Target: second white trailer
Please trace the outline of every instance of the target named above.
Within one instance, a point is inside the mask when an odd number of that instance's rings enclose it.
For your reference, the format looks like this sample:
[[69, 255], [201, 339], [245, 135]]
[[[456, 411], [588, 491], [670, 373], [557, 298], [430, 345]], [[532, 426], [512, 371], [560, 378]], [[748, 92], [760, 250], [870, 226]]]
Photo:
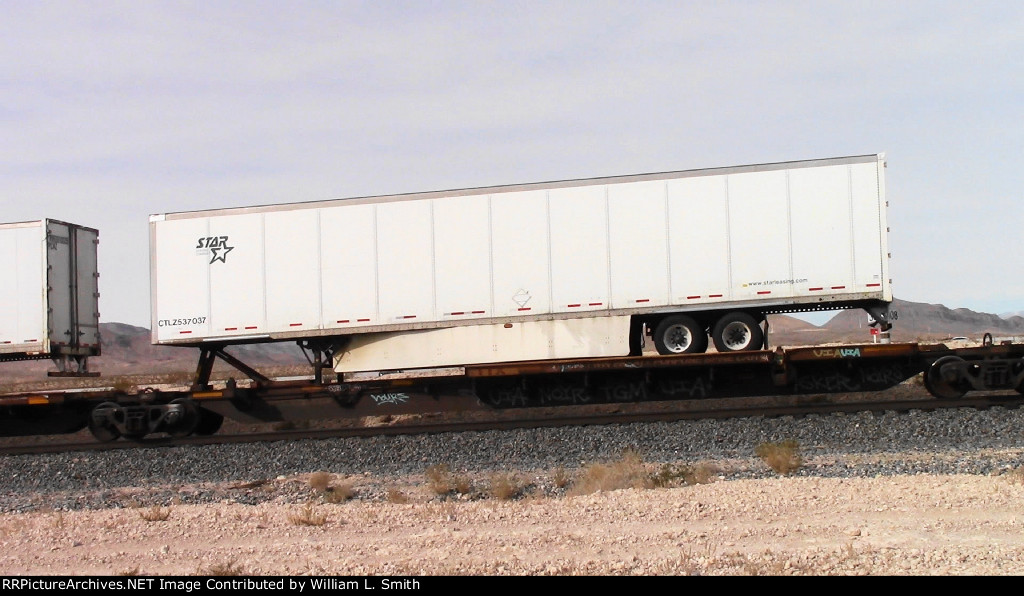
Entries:
[[0, 224], [0, 288], [0, 361], [42, 359], [52, 359], [59, 368], [58, 374], [88, 374], [88, 357], [100, 355], [97, 254], [98, 244], [98, 230], [51, 219], [34, 221]]
[[892, 300], [888, 269], [883, 154], [747, 166], [158, 215], [151, 216], [152, 324], [154, 343], [195, 345], [295, 339], [348, 344], [337, 355], [339, 371], [545, 358], [620, 355], [636, 349], [646, 327], [662, 353], [704, 351], [710, 336], [719, 351], [760, 348], [758, 324], [766, 313], [863, 307], [887, 328], [886, 305]]

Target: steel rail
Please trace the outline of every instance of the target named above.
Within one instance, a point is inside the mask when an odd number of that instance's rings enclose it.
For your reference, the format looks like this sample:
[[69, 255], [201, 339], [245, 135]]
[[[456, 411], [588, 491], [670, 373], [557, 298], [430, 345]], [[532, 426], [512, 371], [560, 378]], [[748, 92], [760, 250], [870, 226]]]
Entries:
[[260, 431], [185, 437], [153, 436], [137, 441], [119, 440], [105, 443], [68, 435], [33, 437], [31, 443], [10, 439], [7, 445], [0, 446], [0, 455], [9, 456], [32, 454], [104, 451], [126, 449], [144, 449], [223, 444], [311, 440], [364, 437], [508, 430], [565, 426], [581, 426], [668, 422], [688, 420], [821, 415], [863, 412], [877, 413], [939, 410], [953, 408], [985, 409], [995, 407], [1016, 408], [1024, 404], [1021, 394], [993, 393], [956, 399], [920, 398], [888, 400], [869, 399], [769, 405], [754, 403], [739, 404], [736, 400], [711, 400], [719, 403], [705, 405], [700, 402], [678, 402], [683, 408], [644, 409], [645, 404], [604, 404], [605, 411], [580, 413], [581, 406], [565, 406], [554, 408], [543, 408], [544, 412], [517, 412], [516, 416], [497, 410], [493, 416], [475, 420], [405, 421], [369, 426], [352, 426], [333, 428]]

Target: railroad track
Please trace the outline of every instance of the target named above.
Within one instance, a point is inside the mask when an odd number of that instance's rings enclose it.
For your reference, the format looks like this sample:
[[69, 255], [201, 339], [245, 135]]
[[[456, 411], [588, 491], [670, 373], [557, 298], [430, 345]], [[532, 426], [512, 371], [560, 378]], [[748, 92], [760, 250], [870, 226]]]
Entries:
[[953, 408], [984, 409], [994, 407], [1018, 408], [1024, 401], [1018, 393], [1002, 392], [951, 399], [924, 398], [888, 399], [807, 400], [803, 398], [791, 398], [792, 402], [766, 406], [762, 399], [730, 399], [683, 402], [603, 405], [601, 410], [581, 412], [582, 406], [531, 409], [527, 412], [511, 410], [495, 411], [493, 416], [471, 420], [397, 420], [376, 425], [313, 429], [265, 430], [179, 438], [154, 436], [138, 441], [121, 440], [103, 443], [87, 437], [63, 435], [16, 440], [0, 447], [0, 455], [10, 456], [28, 454], [104, 451], [124, 449], [150, 449], [185, 446], [362, 437], [447, 433], [551, 427], [665, 422], [714, 418], [729, 418], [825, 415], [834, 413], [926, 411]]

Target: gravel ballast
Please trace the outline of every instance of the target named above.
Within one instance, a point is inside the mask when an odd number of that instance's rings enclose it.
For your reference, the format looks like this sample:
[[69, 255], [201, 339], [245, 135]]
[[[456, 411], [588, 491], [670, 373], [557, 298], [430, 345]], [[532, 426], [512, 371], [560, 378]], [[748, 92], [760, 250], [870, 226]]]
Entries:
[[[190, 447], [167, 447], [2, 458], [0, 506], [0, 574], [420, 576], [455, 575], [1016, 575], [1024, 573], [1024, 442], [1020, 410], [997, 409], [713, 420]], [[581, 473], [592, 463], [621, 461], [625, 452], [637, 453], [653, 473], [661, 466], [707, 466], [715, 472], [708, 483], [576, 493], [557, 478]], [[789, 475], [780, 475], [754, 454], [759, 444], [793, 440], [799, 445], [804, 464]], [[428, 472], [442, 466], [475, 488], [442, 494], [432, 487]], [[513, 475], [520, 490], [513, 499], [487, 493], [496, 474]]]
[[691, 464], [714, 461], [726, 479], [768, 478], [777, 475], [754, 454], [758, 444], [796, 440], [805, 463], [793, 475], [844, 478], [906, 474], [1000, 474], [1022, 465], [1021, 452], [1024, 447], [1024, 411], [997, 407], [985, 410], [955, 409], [925, 412], [837, 414], [800, 417], [716, 419], [656, 423], [393, 436], [180, 447], [167, 447], [5, 457], [0, 463], [3, 478], [0, 511], [27, 511], [44, 504], [53, 509], [101, 508], [115, 504], [105, 498], [122, 488], [148, 489], [153, 493], [144, 500], [159, 503], [174, 495], [195, 503], [219, 501], [224, 495], [200, 490], [180, 491], [183, 485], [250, 482], [324, 471], [337, 475], [386, 479], [423, 474], [428, 467], [444, 465], [454, 472], [479, 475], [497, 472], [541, 473], [559, 469], [573, 471], [589, 463], [614, 461], [629, 449], [651, 464]]

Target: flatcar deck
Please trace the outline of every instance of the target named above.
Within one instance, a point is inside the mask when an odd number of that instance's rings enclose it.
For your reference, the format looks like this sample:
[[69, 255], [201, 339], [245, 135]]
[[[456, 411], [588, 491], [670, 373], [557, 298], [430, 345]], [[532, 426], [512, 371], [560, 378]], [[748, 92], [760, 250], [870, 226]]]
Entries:
[[352, 373], [316, 382], [313, 378], [271, 379], [255, 374], [254, 378], [196, 387], [142, 387], [126, 391], [112, 388], [61, 390], [0, 394], [0, 434], [9, 436], [74, 432], [87, 425], [107, 430], [97, 437], [140, 436], [155, 432], [186, 434], [215, 432], [224, 416], [245, 422], [355, 417], [546, 406], [719, 398], [870, 392], [888, 389], [922, 373], [926, 388], [936, 397], [955, 398], [977, 390], [1017, 389], [1024, 387], [1024, 344], [1009, 343], [952, 349], [943, 344], [882, 343], [780, 348], [757, 351], [511, 362], [424, 369]]

